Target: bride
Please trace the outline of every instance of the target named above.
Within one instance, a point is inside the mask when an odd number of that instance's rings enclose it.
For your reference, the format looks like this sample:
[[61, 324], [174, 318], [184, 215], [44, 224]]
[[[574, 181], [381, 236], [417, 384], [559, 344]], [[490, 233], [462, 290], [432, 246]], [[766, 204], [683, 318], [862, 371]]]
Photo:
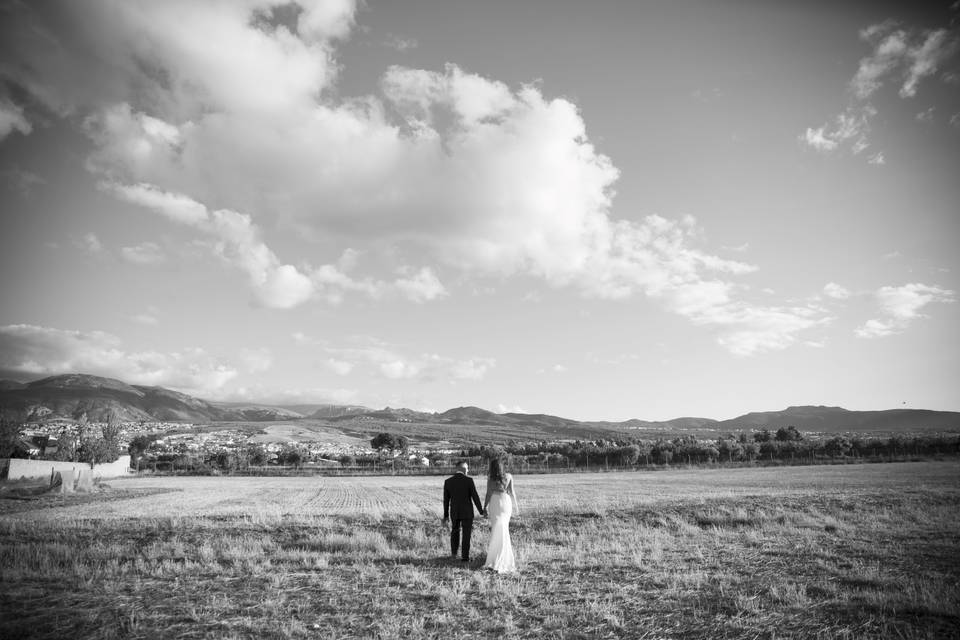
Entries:
[[516, 572], [515, 558], [509, 532], [509, 522], [512, 514], [519, 514], [512, 475], [504, 472], [502, 462], [496, 458], [491, 460], [489, 468], [484, 505], [484, 511], [491, 519], [490, 539], [484, 568], [488, 568], [500, 573]]

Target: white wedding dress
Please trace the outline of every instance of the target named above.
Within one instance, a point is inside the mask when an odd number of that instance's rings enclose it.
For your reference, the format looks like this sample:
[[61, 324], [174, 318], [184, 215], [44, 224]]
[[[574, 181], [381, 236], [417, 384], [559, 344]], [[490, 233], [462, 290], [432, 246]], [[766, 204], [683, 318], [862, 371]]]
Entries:
[[492, 491], [487, 510], [491, 523], [490, 538], [484, 567], [491, 569], [499, 573], [508, 573], [516, 571], [515, 555], [512, 546], [509, 529], [509, 522], [514, 509], [513, 501], [511, 497], [512, 489], [512, 477], [506, 491]]

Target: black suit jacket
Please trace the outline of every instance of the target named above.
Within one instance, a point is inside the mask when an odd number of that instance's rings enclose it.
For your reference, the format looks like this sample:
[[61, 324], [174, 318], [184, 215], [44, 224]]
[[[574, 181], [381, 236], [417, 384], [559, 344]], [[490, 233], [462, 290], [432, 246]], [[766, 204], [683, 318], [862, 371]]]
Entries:
[[483, 512], [482, 505], [473, 479], [462, 473], [458, 473], [453, 476], [447, 478], [444, 484], [443, 500], [444, 508], [444, 519], [451, 517], [455, 519], [474, 519], [473, 503], [479, 512]]

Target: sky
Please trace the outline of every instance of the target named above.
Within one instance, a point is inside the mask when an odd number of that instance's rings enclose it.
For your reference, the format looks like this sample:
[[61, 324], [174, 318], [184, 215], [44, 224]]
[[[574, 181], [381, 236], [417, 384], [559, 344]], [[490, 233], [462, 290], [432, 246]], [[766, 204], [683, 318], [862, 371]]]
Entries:
[[89, 0], [0, 3], [0, 378], [27, 381], [77, 371], [183, 391], [212, 401], [352, 404], [437, 411], [468, 405], [589, 420], [716, 418], [811, 404], [867, 411], [902, 407], [960, 411], [960, 2], [603, 1], [270, 0]]

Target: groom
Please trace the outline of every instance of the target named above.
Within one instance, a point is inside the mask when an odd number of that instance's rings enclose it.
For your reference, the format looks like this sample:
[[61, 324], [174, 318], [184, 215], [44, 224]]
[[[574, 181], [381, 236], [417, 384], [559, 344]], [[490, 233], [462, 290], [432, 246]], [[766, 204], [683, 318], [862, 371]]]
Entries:
[[[468, 476], [468, 465], [465, 461], [457, 464], [456, 474], [446, 479], [443, 494], [443, 521], [445, 525], [452, 519], [452, 524], [450, 540], [452, 557], [457, 557], [458, 547], [462, 550], [461, 561], [465, 562], [469, 561], [470, 545], [474, 515], [473, 506], [475, 504], [480, 514], [485, 515], [473, 479]], [[460, 539], [462, 529], [462, 546]]]

